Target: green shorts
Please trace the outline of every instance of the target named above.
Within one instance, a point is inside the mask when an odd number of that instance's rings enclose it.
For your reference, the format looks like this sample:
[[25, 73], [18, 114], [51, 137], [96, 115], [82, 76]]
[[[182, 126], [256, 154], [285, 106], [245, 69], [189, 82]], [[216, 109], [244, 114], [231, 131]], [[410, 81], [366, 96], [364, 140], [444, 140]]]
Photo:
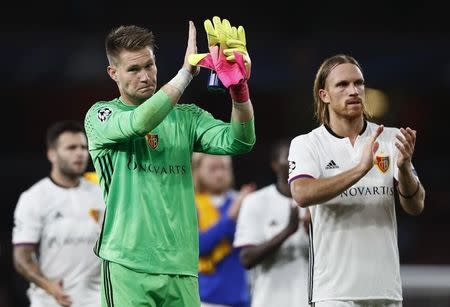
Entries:
[[200, 307], [200, 302], [197, 277], [182, 275], [168, 275], [143, 273], [134, 271], [116, 263], [106, 261], [102, 261], [102, 282], [101, 305], [103, 307]]

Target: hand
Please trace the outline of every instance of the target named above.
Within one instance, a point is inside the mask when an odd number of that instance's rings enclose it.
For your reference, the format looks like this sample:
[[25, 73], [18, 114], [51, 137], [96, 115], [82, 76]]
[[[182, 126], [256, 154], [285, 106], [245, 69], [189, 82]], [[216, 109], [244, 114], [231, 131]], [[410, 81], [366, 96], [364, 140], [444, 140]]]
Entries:
[[364, 174], [366, 174], [373, 167], [374, 163], [374, 156], [379, 147], [379, 143], [375, 141], [384, 129], [384, 125], [379, 125], [375, 130], [364, 146], [361, 159], [359, 165]]
[[398, 141], [395, 144], [399, 152], [397, 160], [397, 167], [400, 169], [407, 168], [411, 166], [411, 161], [415, 146], [416, 138], [416, 131], [408, 127], [406, 129], [400, 128], [401, 135], [399, 133], [396, 137]]
[[204, 24], [208, 40], [208, 46], [210, 53], [204, 54], [197, 54], [189, 56], [189, 62], [191, 65], [204, 67], [215, 71], [225, 87], [239, 84], [248, 79], [250, 75], [250, 59], [246, 47], [245, 31], [241, 25], [238, 29], [231, 26], [228, 20], [221, 21], [219, 17], [215, 16], [212, 21], [206, 20]]
[[248, 183], [250, 184], [246, 184], [242, 185], [240, 190], [238, 194], [231, 205], [228, 210], [228, 216], [232, 219], [236, 221], [242, 204], [243, 199], [250, 193], [256, 190], [256, 184], [252, 183]]
[[48, 286], [47, 288], [47, 292], [54, 297], [58, 304], [64, 307], [69, 307], [72, 305], [72, 301], [69, 295], [64, 292], [63, 287], [63, 282], [62, 280], [60, 281], [51, 281]]
[[306, 233], [309, 233], [309, 225], [311, 222], [311, 216], [309, 208], [305, 208], [304, 210], [305, 210], [304, 216], [302, 217], [303, 225], [304, 228]]
[[291, 234], [295, 233], [298, 229], [300, 220], [299, 213], [299, 209], [296, 205], [292, 205], [290, 208], [290, 212], [288, 224], [286, 227], [287, 231], [288, 229], [289, 234]]
[[193, 65], [192, 66], [189, 62], [189, 57], [196, 54], [197, 53], [196, 34], [196, 29], [194, 23], [191, 21], [189, 21], [189, 33], [186, 51], [184, 61], [183, 68], [184, 68], [190, 72], [191, 74], [195, 76], [199, 74], [200, 68], [200, 67]]

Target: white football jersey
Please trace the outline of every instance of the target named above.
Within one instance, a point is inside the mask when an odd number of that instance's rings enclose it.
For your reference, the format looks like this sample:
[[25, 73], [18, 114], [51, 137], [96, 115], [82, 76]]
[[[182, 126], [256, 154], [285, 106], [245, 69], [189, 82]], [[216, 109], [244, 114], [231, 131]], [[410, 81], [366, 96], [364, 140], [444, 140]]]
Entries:
[[[310, 206], [312, 223], [310, 264], [311, 268], [310, 285], [310, 299], [315, 302], [329, 300], [366, 300], [373, 299], [402, 300], [402, 295], [397, 238], [397, 226], [395, 208], [395, 189], [394, 178], [397, 179], [398, 171], [396, 161], [398, 152], [395, 146], [396, 139], [399, 129], [385, 127], [378, 139], [379, 147], [375, 155], [375, 165], [366, 175], [351, 187], [334, 198], [324, 203]], [[290, 164], [289, 183], [300, 177], [323, 178], [334, 176], [355, 166], [359, 163], [364, 145], [378, 125], [368, 122], [364, 130], [357, 138], [353, 146], [348, 138], [339, 137], [323, 125], [306, 134], [298, 136], [292, 140], [288, 159]]]
[[[12, 239], [13, 245], [24, 244], [39, 244], [38, 255], [40, 268], [43, 274], [51, 280], [62, 280], [64, 289], [73, 301], [72, 307], [100, 306], [100, 259], [94, 254], [93, 249], [100, 232], [105, 207], [100, 187], [83, 179], [78, 187], [72, 188], [64, 188], [55, 184], [51, 179], [47, 177], [39, 181], [20, 195], [14, 214], [14, 225]], [[60, 306], [42, 289], [31, 283], [28, 293], [32, 306]]]
[[[273, 256], [266, 259], [252, 270], [252, 307], [291, 306], [308, 306], [308, 236], [301, 220], [298, 231], [290, 236]], [[291, 206], [294, 205], [293, 200], [279, 193], [274, 184], [273, 184], [249, 194], [243, 201], [238, 217], [233, 246], [238, 247], [261, 244], [271, 239], [282, 231], [288, 224]], [[300, 208], [300, 216], [304, 215], [306, 209]]]

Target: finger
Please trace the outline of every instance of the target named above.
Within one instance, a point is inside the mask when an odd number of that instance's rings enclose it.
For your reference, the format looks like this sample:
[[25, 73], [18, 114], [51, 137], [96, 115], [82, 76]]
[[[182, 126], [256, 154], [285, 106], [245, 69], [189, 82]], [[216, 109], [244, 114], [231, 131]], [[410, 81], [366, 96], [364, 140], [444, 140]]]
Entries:
[[403, 145], [397, 142], [395, 144], [396, 147], [403, 156], [404, 157], [410, 157], [411, 155], [405, 148]]
[[371, 137], [371, 142], [374, 143], [378, 137], [383, 131], [384, 129], [384, 125], [379, 125], [374, 131]]
[[193, 47], [196, 49], [196, 29], [194, 24], [193, 21], [189, 21], [189, 34], [188, 43]]
[[244, 44], [245, 46], [246, 44], [246, 36], [245, 31], [243, 27], [244, 26], [239, 26], [237, 32], [237, 34], [238, 40], [242, 41]]
[[238, 37], [237, 31], [238, 31], [236, 27], [233, 26], [232, 28], [231, 37], [235, 39], [239, 38]]
[[226, 42], [227, 46], [232, 48], [239, 47], [245, 48], [245, 45], [243, 41], [236, 39], [227, 39]]
[[215, 30], [212, 22], [210, 22], [212, 21], [208, 19], [204, 21], [204, 27], [207, 34], [211, 34], [215, 33]]
[[415, 144], [416, 136], [416, 131], [408, 127], [405, 129], [401, 130], [402, 132], [405, 136], [408, 141], [414, 145]]
[[232, 37], [232, 27], [230, 23], [227, 19], [223, 19], [222, 22], [222, 28], [224, 35], [224, 39], [231, 37]]
[[214, 16], [213, 19], [213, 23], [215, 32], [216, 32], [220, 37], [219, 32], [222, 31], [222, 25], [220, 17], [216, 16]]

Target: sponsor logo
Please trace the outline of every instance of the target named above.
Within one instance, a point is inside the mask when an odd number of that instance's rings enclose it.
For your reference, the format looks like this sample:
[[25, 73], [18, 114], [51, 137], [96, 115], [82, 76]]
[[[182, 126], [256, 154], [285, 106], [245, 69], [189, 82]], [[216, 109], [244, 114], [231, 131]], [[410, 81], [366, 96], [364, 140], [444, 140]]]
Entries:
[[187, 167], [184, 165], [158, 165], [150, 163], [133, 161], [135, 160], [131, 159], [130, 159], [127, 165], [128, 169], [132, 171], [145, 172], [146, 172], [163, 175], [161, 174], [167, 174], [184, 175], [187, 171]]
[[394, 195], [394, 188], [391, 186], [360, 186], [356, 187], [352, 187], [340, 194], [340, 198], [345, 197], [366, 196], [372, 196], [385, 195], [390, 196]]

